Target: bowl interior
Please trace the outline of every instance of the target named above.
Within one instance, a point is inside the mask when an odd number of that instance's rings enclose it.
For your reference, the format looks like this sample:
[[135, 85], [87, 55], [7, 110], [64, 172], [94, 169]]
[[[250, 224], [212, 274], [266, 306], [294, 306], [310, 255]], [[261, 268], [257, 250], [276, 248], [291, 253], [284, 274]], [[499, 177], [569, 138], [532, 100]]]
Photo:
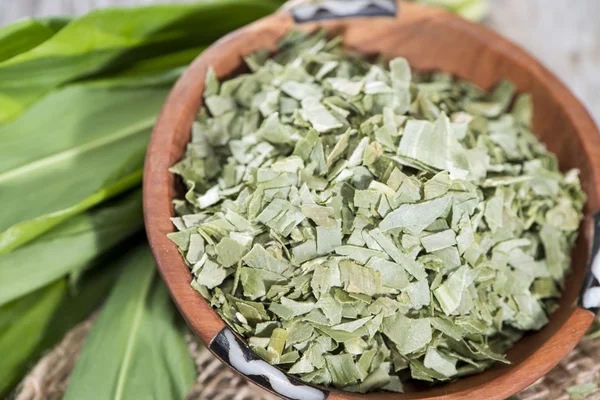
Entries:
[[[163, 237], [173, 229], [168, 218], [172, 215], [170, 200], [181, 197], [176, 180], [166, 169], [181, 158], [190, 136], [190, 128], [196, 112], [201, 105], [204, 79], [208, 67], [212, 67], [221, 80], [243, 70], [243, 56], [262, 48], [274, 49], [276, 43], [285, 33], [294, 28], [309, 31], [324, 27], [332, 35], [343, 35], [345, 46], [366, 55], [382, 54], [388, 58], [400, 56], [407, 58], [413, 68], [424, 70], [440, 70], [489, 88], [505, 77], [515, 83], [519, 91], [531, 92], [534, 102], [534, 130], [551, 151], [557, 154], [562, 171], [577, 167], [581, 172], [582, 185], [589, 198], [579, 239], [573, 252], [572, 271], [568, 277], [560, 307], [553, 315], [548, 325], [539, 332], [528, 334], [507, 353], [512, 365], [497, 365], [488, 371], [453, 383], [433, 387], [409, 386], [405, 395], [377, 393], [363, 398], [437, 398], [480, 387], [508, 373], [517, 373], [521, 365], [535, 354], [545, 357], [540, 351], [574, 314], [579, 294], [587, 269], [591, 233], [589, 229], [593, 213], [599, 209], [600, 141], [597, 129], [584, 109], [556, 78], [520, 49], [484, 28], [442, 12], [402, 3], [397, 18], [360, 18], [295, 25], [291, 17], [285, 13], [275, 15], [232, 34], [218, 42], [197, 59], [176, 86], [166, 105], [151, 142], [146, 169], [145, 186], [145, 209], [148, 234], [162, 274], [181, 311], [197, 334], [207, 343], [224, 324], [201, 297], [189, 287], [191, 276], [175, 247]], [[551, 362], [541, 363], [536, 373], [515, 380], [514, 386], [484, 398], [503, 398], [527, 386], [545, 373], [574, 346], [586, 329], [587, 322], [575, 328], [564, 338], [560, 356], [553, 354]]]

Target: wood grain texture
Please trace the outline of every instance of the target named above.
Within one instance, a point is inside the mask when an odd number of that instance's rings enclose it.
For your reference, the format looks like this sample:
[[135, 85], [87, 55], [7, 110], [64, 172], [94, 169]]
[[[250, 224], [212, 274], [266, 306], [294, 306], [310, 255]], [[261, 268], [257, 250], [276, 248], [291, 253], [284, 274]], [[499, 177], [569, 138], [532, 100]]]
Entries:
[[[506, 355], [513, 365], [497, 365], [485, 373], [462, 379], [454, 383], [432, 387], [407, 385], [407, 394], [378, 393], [364, 396], [334, 391], [330, 399], [403, 399], [459, 400], [469, 397], [476, 399], [501, 400], [529, 386], [553, 367], [574, 348], [593, 320], [591, 313], [576, 307], [579, 291], [587, 270], [592, 214], [600, 209], [600, 134], [585, 109], [559, 80], [524, 51], [481, 25], [467, 22], [450, 14], [404, 2], [399, 18], [370, 18], [330, 21], [300, 25], [301, 29], [309, 31], [323, 27], [333, 35], [343, 34], [345, 46], [366, 54], [380, 53], [388, 57], [403, 56], [417, 69], [437, 69], [452, 73], [488, 88], [504, 77], [516, 83], [519, 90], [532, 93], [535, 105], [534, 129], [551, 151], [556, 153], [563, 168], [580, 168], [583, 187], [589, 198], [579, 240], [573, 255], [573, 266], [558, 310], [544, 330], [526, 335]], [[146, 161], [144, 204], [147, 232], [161, 272], [176, 302], [192, 328], [206, 343], [223, 327], [223, 323], [201, 298], [189, 285], [191, 276], [176, 248], [165, 236], [174, 229], [168, 219], [172, 214], [171, 200], [178, 194], [175, 177], [166, 170], [180, 158], [189, 139], [191, 127], [197, 108], [201, 105], [205, 74], [210, 65], [221, 79], [241, 71], [244, 56], [257, 49], [274, 48], [275, 42], [295, 25], [288, 14], [280, 13], [228, 35], [203, 53], [191, 66], [176, 85], [164, 108], [151, 140]]]
[[[524, 47], [560, 77], [586, 105], [596, 120], [600, 124], [600, 25], [597, 21], [600, 17], [600, 0], [490, 0], [492, 6], [491, 13], [486, 22], [493, 29]], [[27, 16], [68, 15], [80, 15], [92, 9], [100, 7], [138, 5], [156, 3], [191, 2], [195, 0], [0, 0], [0, 26]]]
[[585, 103], [596, 118], [596, 122], [600, 124], [600, 25], [597, 21], [600, 17], [600, 0], [492, 0], [492, 10], [488, 23], [492, 28], [506, 37], [518, 43], [535, 56], [567, 83], [573, 92]]

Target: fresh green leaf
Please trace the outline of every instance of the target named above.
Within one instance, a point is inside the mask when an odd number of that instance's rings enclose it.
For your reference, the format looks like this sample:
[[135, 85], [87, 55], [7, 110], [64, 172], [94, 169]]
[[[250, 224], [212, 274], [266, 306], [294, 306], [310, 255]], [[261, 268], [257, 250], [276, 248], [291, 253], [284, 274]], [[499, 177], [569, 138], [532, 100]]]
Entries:
[[119, 261], [124, 266], [124, 270], [87, 338], [69, 381], [65, 399], [93, 398], [98, 399], [127, 399], [134, 397], [184, 398], [194, 381], [196, 374], [194, 364], [187, 350], [182, 331], [174, 321], [176, 314], [166, 288], [158, 278], [149, 249], [144, 245], [135, 248], [125, 257]]
[[[75, 85], [54, 93], [38, 103], [18, 119], [0, 128], [0, 198], [11, 213], [3, 213], [0, 222], [0, 255], [33, 239], [54, 226], [140, 183], [145, 147], [157, 113], [168, 91], [168, 87], [129, 89], [95, 87], [88, 85]], [[59, 122], [55, 119], [58, 114], [63, 115]]]
[[[195, 4], [157, 5], [140, 8], [121, 8], [97, 10], [75, 20], [40, 45], [1, 63], [0, 65], [0, 122], [13, 118], [41, 96], [53, 89], [68, 82], [113, 68], [117, 65], [125, 65], [129, 62], [163, 53], [167, 49], [171, 51], [208, 44], [234, 29], [277, 10], [277, 3], [265, 0], [258, 2], [238, 0], [224, 0], [217, 2], [203, 2]], [[239, 11], [233, 17], [229, 11], [233, 8]]]
[[49, 19], [24, 19], [4, 27], [0, 29], [0, 62], [7, 60], [20, 54], [28, 51], [52, 37], [59, 31], [69, 22], [69, 18], [53, 18]]
[[106, 266], [85, 274], [79, 278], [76, 287], [70, 289], [68, 279], [59, 280], [0, 307], [0, 349], [6, 356], [0, 360], [0, 376], [4, 377], [0, 385], [0, 395], [5, 394], [26, 372], [32, 362], [63, 338], [64, 334], [95, 310], [105, 298], [120, 271], [119, 266]]
[[[0, 329], [0, 349], [4, 349], [5, 355], [0, 362], [0, 369], [3, 378], [0, 387], [0, 393], [3, 393], [11, 387], [23, 372], [23, 363], [28, 361], [30, 355], [42, 340], [44, 333], [51, 321], [53, 315], [57, 310], [67, 291], [67, 283], [64, 279], [49, 286], [27, 297], [2, 306], [2, 317]], [[6, 317], [12, 317], [9, 322]]]
[[78, 273], [94, 265], [98, 257], [142, 229], [141, 189], [94, 210], [71, 219], [53, 229], [29, 244], [11, 252], [0, 256], [0, 305], [5, 304], [59, 279], [67, 275]]

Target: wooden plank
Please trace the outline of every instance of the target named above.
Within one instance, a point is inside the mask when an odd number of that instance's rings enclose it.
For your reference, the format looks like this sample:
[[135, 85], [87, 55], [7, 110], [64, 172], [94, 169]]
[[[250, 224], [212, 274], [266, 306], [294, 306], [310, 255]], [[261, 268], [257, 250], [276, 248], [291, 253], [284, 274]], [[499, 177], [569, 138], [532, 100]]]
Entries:
[[597, 21], [600, 14], [600, 0], [492, 0], [492, 10], [488, 23], [493, 29], [522, 46], [560, 77], [585, 104], [598, 123], [600, 123], [600, 26]]

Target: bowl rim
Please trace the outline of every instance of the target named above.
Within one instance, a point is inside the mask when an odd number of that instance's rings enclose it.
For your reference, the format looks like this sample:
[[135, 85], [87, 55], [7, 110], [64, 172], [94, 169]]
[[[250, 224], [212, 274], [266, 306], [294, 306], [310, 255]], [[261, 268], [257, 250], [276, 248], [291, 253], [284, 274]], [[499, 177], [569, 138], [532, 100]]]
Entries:
[[[272, 24], [283, 24], [290, 27], [294, 26], [293, 18], [288, 11], [280, 11], [226, 35], [211, 46], [190, 65], [174, 86], [160, 114], [148, 147], [144, 171], [143, 194], [145, 226], [152, 251], [161, 275], [167, 286], [172, 297], [188, 324], [214, 354], [231, 367], [231, 363], [214, 346], [215, 338], [226, 330], [232, 332], [204, 298], [190, 286], [191, 275], [176, 246], [165, 235], [174, 230], [169, 218], [173, 216], [171, 202], [175, 194], [172, 188], [173, 179], [168, 169], [181, 154], [173, 154], [165, 149], [171, 150], [174, 140], [184, 134], [185, 120], [192, 120], [200, 104], [204, 84], [198, 82], [198, 73], [204, 77], [211, 59], [217, 58], [222, 47], [235, 42], [238, 37], [255, 33], [267, 28]], [[580, 137], [588, 158], [593, 162], [592, 169], [595, 199], [600, 198], [600, 133], [586, 109], [557, 77], [521, 48], [484, 26], [472, 23], [443, 11], [398, 1], [404, 9], [441, 17], [456, 28], [487, 42], [492, 47], [528, 70], [552, 92], [578, 132], [587, 132]], [[574, 306], [562, 326], [529, 357], [488, 382], [474, 387], [449, 394], [439, 393], [428, 396], [411, 393], [397, 396], [404, 399], [421, 399], [453, 400], [471, 396], [488, 399], [503, 399], [525, 388], [547, 373], [575, 347], [592, 323], [594, 316], [590, 311]], [[368, 395], [361, 395], [328, 388], [320, 388], [327, 391], [330, 399], [373, 398]], [[265, 387], [259, 382], [250, 378], [253, 382]], [[279, 395], [267, 386], [267, 390]]]

